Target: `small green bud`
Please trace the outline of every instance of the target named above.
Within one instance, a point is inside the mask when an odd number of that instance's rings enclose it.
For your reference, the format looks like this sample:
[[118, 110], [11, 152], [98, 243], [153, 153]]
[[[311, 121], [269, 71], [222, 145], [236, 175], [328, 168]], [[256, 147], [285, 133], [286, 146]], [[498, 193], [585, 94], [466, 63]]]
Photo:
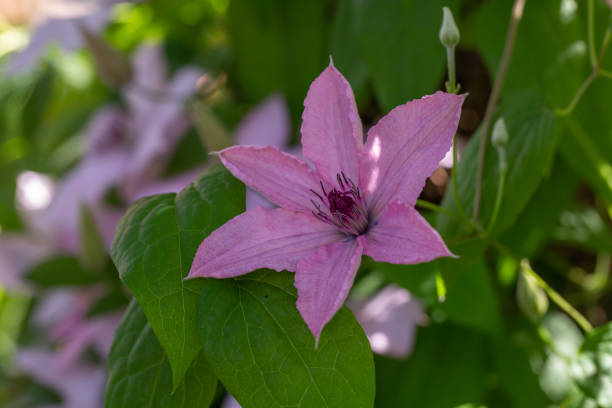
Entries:
[[494, 146], [498, 148], [504, 147], [508, 144], [509, 137], [505, 121], [501, 116], [495, 123], [493, 128], [492, 135], [492, 142]]
[[460, 33], [458, 28], [454, 20], [452, 13], [448, 7], [443, 7], [443, 19], [441, 28], [439, 34], [439, 38], [442, 44], [446, 47], [455, 47], [459, 43], [460, 39]]
[[517, 302], [520, 310], [532, 321], [537, 322], [547, 312], [549, 304], [548, 298], [546, 294], [536, 281], [537, 280], [526, 271], [531, 269], [531, 268], [527, 260], [523, 260], [521, 263], [517, 286]]

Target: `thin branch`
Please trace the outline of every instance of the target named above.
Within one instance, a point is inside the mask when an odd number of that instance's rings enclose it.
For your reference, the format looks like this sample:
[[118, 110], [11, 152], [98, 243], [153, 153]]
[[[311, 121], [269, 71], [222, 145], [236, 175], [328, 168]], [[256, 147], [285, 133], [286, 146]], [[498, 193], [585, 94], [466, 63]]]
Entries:
[[526, 0], [515, 0], [512, 10], [512, 14], [500, 65], [499, 65], [495, 80], [488, 102], [482, 124], [481, 141], [480, 141], [477, 179], [472, 220], [477, 220], [479, 214], [481, 197], [484, 166], [487, 146], [489, 138], [489, 131], [495, 106], [503, 84], [514, 46], [519, 23], [522, 18], [524, 6]]

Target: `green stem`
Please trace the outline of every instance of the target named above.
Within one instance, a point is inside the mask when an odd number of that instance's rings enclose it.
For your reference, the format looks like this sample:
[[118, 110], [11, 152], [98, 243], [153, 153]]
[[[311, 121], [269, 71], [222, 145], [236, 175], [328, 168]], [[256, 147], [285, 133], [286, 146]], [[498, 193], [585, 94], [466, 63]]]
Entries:
[[579, 88], [574, 97], [570, 103], [566, 108], [561, 109], [559, 108], [555, 109], [555, 114], [559, 116], [567, 116], [572, 113], [574, 109], [577, 105], [585, 91], [587, 90], [590, 85], [597, 76], [598, 74], [598, 70], [594, 69], [591, 74], [590, 74]]
[[594, 32], [595, 31], [594, 26], [594, 0], [587, 0], [587, 26], [588, 34], [587, 32], [588, 40], [588, 44], [589, 54], [591, 65], [595, 68], [597, 64], [597, 59], [595, 50], [594, 37], [595, 37]]
[[507, 169], [505, 154], [505, 150], [502, 148], [498, 148], [499, 159], [500, 163], [499, 170], [499, 179], [498, 186], [493, 212], [487, 227], [487, 232], [491, 232], [495, 224], [499, 211], [501, 204], [504, 191]]
[[465, 218], [465, 212], [462, 205], [460, 200], [458, 187], [457, 176], [457, 158], [456, 137], [456, 133], [453, 137], [453, 143], [452, 150], [453, 162], [451, 170], [451, 174], [453, 186], [453, 192], [456, 205], [460, 215]]
[[453, 94], [457, 93], [456, 83], [455, 64], [455, 47], [446, 47], [447, 59], [448, 80], [447, 85], [447, 92]]
[[[528, 263], [524, 268], [524, 272], [532, 276], [540, 287], [546, 292], [548, 296], [554, 303], [574, 320], [584, 331], [588, 333], [592, 331], [593, 327], [583, 315], [570, 304], [557, 292], [546, 283], [531, 267]], [[432, 203], [418, 199], [416, 205], [438, 212], [448, 215], [460, 222], [470, 229], [477, 230], [479, 236], [483, 238], [503, 254], [518, 263], [521, 261], [509, 251], [505, 246], [495, 239], [490, 236], [482, 227], [473, 221], [462, 217], [456, 213]]]
[[519, 23], [522, 18], [524, 6], [526, 0], [515, 0], [512, 10], [511, 18], [509, 27], [500, 64], [496, 75], [495, 80], [487, 105], [481, 127], [481, 137], [478, 158], [478, 167], [472, 218], [473, 222], [478, 219], [482, 190], [483, 175], [486, 153], [486, 149], [489, 139], [489, 130], [495, 106], [500, 93], [511, 57], [514, 45]]
[[612, 79], [612, 72], [602, 69], [600, 69], [599, 72], [600, 75], [610, 79]]
[[552, 301], [566, 313], [575, 320], [578, 325], [587, 333], [591, 332], [594, 328], [592, 326], [584, 316], [572, 306], [557, 292], [546, 283], [529, 265], [524, 267], [524, 271], [534, 278], [538, 284], [547, 294]]

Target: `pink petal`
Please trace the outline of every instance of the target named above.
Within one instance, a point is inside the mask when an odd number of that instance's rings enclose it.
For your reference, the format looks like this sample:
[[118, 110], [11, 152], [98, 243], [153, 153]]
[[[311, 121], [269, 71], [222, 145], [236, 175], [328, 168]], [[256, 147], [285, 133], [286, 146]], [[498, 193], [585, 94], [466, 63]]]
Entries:
[[295, 285], [298, 291], [297, 307], [315, 338], [316, 344], [323, 328], [331, 319], [343, 304], [352, 286], [356, 273], [361, 261], [362, 245], [358, 240], [351, 239], [333, 243], [320, 248], [304, 258], [298, 264], [295, 279]]
[[167, 74], [167, 69], [166, 62], [161, 45], [143, 45], [137, 50], [132, 58], [132, 66], [133, 76], [132, 83], [124, 91], [124, 95], [127, 101], [130, 112], [135, 124], [135, 128], [139, 129], [147, 124], [151, 110], [155, 105], [155, 100], [147, 95], [141, 88], [156, 90], [163, 90]]
[[292, 156], [273, 147], [243, 146], [235, 146], [223, 150], [220, 154], [220, 159], [230, 172], [250, 187], [259, 192], [271, 201], [282, 207], [293, 210], [311, 212], [313, 208], [311, 200], [316, 197], [310, 190], [320, 191], [319, 181], [314, 172], [307, 164]]
[[260, 268], [269, 268], [279, 271], [284, 270], [295, 271], [298, 261], [318, 247], [343, 239], [334, 227], [317, 220], [313, 215], [296, 212], [281, 208], [271, 209], [256, 207], [234, 218], [210, 234], [201, 244], [197, 251], [189, 274], [189, 278], [198, 277], [226, 278], [244, 274]]
[[413, 206], [425, 183], [427, 177], [432, 174], [451, 145], [453, 136], [456, 131], [461, 111], [461, 107], [464, 97], [442, 92], [433, 94], [397, 107], [379, 121], [368, 133], [368, 139], [365, 147], [366, 155], [362, 156], [362, 163], [360, 183], [374, 219], [378, 217], [388, 203], [395, 201], [401, 201]]
[[321, 176], [330, 184], [336, 185], [336, 175], [342, 171], [350, 178], [356, 182], [359, 178], [359, 158], [363, 144], [362, 126], [359, 116], [351, 87], [339, 71], [331, 64], [317, 77], [311, 85], [304, 103], [303, 121], [301, 129], [304, 156], [313, 163]]
[[120, 146], [127, 132], [127, 119], [122, 111], [114, 106], [105, 106], [96, 111], [92, 119], [90, 119], [84, 131], [84, 136], [87, 147], [86, 148], [88, 154], [99, 154], [106, 153]]
[[402, 203], [392, 203], [385, 210], [375, 224], [366, 235], [359, 237], [364, 247], [364, 254], [368, 255], [377, 262], [387, 262], [397, 264], [413, 264], [427, 262], [439, 257], [452, 256], [441, 237], [414, 208]]
[[126, 184], [128, 190], [143, 182], [151, 179], [159, 174], [174, 151], [176, 146], [189, 127], [189, 121], [182, 103], [194, 93], [197, 79], [202, 75], [202, 71], [196, 68], [188, 67], [180, 70], [164, 90], [173, 96], [166, 99], [156, 101], [144, 115], [144, 124], [134, 129], [136, 133], [136, 141], [131, 160], [131, 164]]
[[227, 394], [221, 404], [221, 408], [241, 408], [241, 406], [238, 402], [232, 395], [228, 394]]
[[380, 354], [398, 358], [404, 358], [411, 354], [415, 342], [417, 326], [425, 322], [426, 318], [421, 302], [413, 296], [406, 289], [393, 285], [389, 285], [370, 298], [360, 301], [348, 301], [347, 305], [354, 312], [357, 319], [364, 330], [370, 342], [373, 351]]
[[238, 126], [235, 135], [234, 140], [236, 144], [241, 145], [272, 146], [282, 149], [287, 146], [289, 142], [290, 126], [289, 112], [285, 101], [283, 97], [279, 95], [273, 95], [255, 107]]
[[28, 270], [38, 262], [51, 254], [53, 250], [52, 246], [43, 240], [36, 240], [35, 238], [16, 234], [10, 234], [5, 232], [0, 235], [0, 286], [13, 292], [28, 292], [28, 284], [24, 281], [23, 276]]
[[66, 408], [101, 408], [103, 404], [103, 394], [106, 375], [102, 369], [82, 363], [76, 364], [66, 368], [61, 368], [58, 363], [58, 356], [42, 349], [22, 349], [18, 352], [16, 362], [22, 372], [32, 377], [37, 381], [53, 388], [60, 393], [63, 399], [61, 407]]

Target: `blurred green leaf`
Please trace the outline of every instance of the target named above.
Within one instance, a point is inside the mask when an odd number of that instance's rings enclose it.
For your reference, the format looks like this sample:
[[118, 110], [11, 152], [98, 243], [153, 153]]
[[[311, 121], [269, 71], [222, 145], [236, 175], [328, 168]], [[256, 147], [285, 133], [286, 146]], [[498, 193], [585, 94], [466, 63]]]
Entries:
[[516, 256], [526, 257], [532, 254], [552, 236], [555, 229], [559, 224], [559, 220], [562, 213], [571, 203], [578, 184], [578, 177], [557, 156], [550, 174], [543, 179], [540, 185], [529, 201], [524, 210], [509, 229], [501, 236], [500, 241], [507, 247], [511, 249]]
[[120, 290], [116, 290], [108, 293], [97, 299], [95, 303], [91, 306], [87, 313], [86, 317], [88, 318], [93, 317], [117, 310], [122, 309], [129, 303], [129, 299], [124, 292]]
[[418, 330], [416, 346], [412, 354], [407, 360], [401, 361], [380, 357], [376, 357], [376, 383], [377, 387], [376, 404], [377, 408], [416, 407], [453, 407], [466, 401], [482, 401], [484, 397], [487, 360], [484, 350], [488, 341], [486, 337], [468, 329], [446, 324], [444, 325], [435, 325]]
[[372, 407], [374, 398], [374, 366], [369, 343], [361, 328], [348, 309], [342, 308], [324, 329], [316, 349], [313, 336], [295, 307], [297, 296], [292, 274], [286, 272], [260, 271], [238, 279], [208, 279], [200, 298], [198, 314], [198, 329], [206, 358], [223, 384], [244, 408], [265, 408], [295, 406], [302, 407]]
[[495, 335], [499, 334], [503, 323], [499, 310], [499, 301], [498, 296], [493, 287], [488, 269], [483, 259], [475, 260], [467, 258], [457, 259], [441, 259], [437, 262], [446, 284], [447, 290], [445, 302], [439, 304], [437, 309], [441, 310], [450, 321], [468, 326]]
[[572, 374], [579, 387], [587, 396], [595, 401], [600, 407], [605, 408], [612, 407], [612, 322], [598, 328], [588, 335], [581, 347], [579, 355], [572, 367]]
[[210, 168], [197, 180], [178, 194], [166, 194], [143, 198], [131, 206], [118, 225], [111, 251], [111, 255], [122, 280], [138, 300], [152, 328], [169, 358], [175, 388], [179, 383], [201, 347], [197, 337], [195, 316], [198, 296], [204, 285], [204, 280], [183, 281], [188, 273], [197, 248], [205, 237], [228, 220], [244, 210], [245, 187], [220, 165]]
[[[359, 17], [356, 30], [360, 53], [366, 62], [368, 70], [371, 74], [377, 98], [384, 111], [388, 111], [398, 105], [405, 103], [409, 100], [433, 93], [443, 81], [445, 69], [445, 50], [437, 37], [442, 21], [442, 6], [450, 4], [441, 0], [432, 0], [424, 2], [415, 0], [354, 0], [352, 6], [357, 8]], [[454, 8], [454, 4], [449, 5]]]
[[231, 0], [229, 8], [229, 28], [235, 60], [235, 72], [229, 77], [238, 79], [242, 95], [251, 102], [256, 102], [274, 92], [282, 92], [287, 98], [292, 114], [292, 123], [300, 123], [302, 104], [310, 84], [323, 69], [327, 62], [329, 50], [324, 47], [327, 35], [326, 25], [326, 15], [329, 4], [327, 0], [314, 0], [305, 2], [298, 0], [263, 0], [255, 2], [248, 0]]
[[88, 285], [96, 282], [98, 278], [92, 273], [84, 267], [79, 259], [73, 256], [67, 255], [61, 255], [56, 257], [48, 259], [34, 266], [26, 275], [26, 279], [40, 287], [45, 288], [61, 286], [75, 286]]
[[217, 381], [201, 353], [193, 360], [183, 380], [175, 390], [173, 386], [173, 377], [167, 357], [151, 328], [142, 310], [136, 301], [132, 301], [120, 325], [117, 329], [109, 357], [109, 375], [105, 395], [105, 408], [140, 407], [145, 408], [162, 407], [167, 408], [208, 407], [215, 394]]

